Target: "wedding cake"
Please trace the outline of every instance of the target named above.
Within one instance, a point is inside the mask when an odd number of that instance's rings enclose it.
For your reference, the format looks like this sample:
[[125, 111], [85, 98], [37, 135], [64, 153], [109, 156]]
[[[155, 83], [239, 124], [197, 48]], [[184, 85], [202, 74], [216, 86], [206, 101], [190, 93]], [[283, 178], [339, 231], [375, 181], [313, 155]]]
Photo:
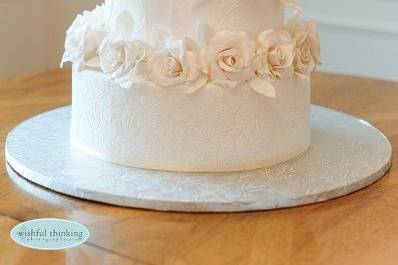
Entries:
[[[63, 63], [69, 61], [73, 63], [73, 86], [71, 132], [71, 144], [80, 151], [104, 160], [125, 166], [157, 170], [193, 172], [220, 172], [250, 170], [269, 166], [286, 161], [303, 153], [309, 148], [311, 141], [310, 118], [310, 76], [316, 65], [320, 63], [319, 39], [314, 22], [301, 22], [299, 16], [301, 10], [293, 0], [109, 0], [92, 11], [87, 11], [77, 17], [67, 33]], [[285, 23], [285, 7], [293, 8], [293, 16]]]

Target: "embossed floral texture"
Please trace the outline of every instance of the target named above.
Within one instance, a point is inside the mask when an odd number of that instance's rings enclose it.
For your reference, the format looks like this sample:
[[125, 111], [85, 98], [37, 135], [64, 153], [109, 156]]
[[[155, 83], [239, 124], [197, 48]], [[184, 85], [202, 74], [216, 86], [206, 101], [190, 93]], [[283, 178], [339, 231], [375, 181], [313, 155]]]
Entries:
[[[295, 75], [300, 78], [307, 78], [320, 62], [320, 42], [314, 22], [301, 22], [298, 16], [294, 16], [288, 23], [286, 29], [277, 31], [270, 29], [265, 30], [257, 36], [252, 35], [248, 32], [224, 30], [217, 31], [206, 24], [198, 24], [197, 40], [188, 38], [176, 39], [172, 36], [163, 36], [152, 46], [139, 40], [132, 38], [134, 30], [134, 18], [128, 10], [120, 12], [116, 18], [112, 18], [112, 23], [106, 17], [107, 7], [103, 5], [90, 12], [85, 12], [77, 17], [67, 33], [65, 45], [65, 52], [61, 65], [67, 61], [73, 62], [79, 71], [87, 67], [100, 70], [109, 76], [122, 87], [129, 88], [136, 83], [156, 84], [161, 87], [174, 88], [180, 89], [187, 93], [192, 93], [205, 86], [211, 84], [228, 88], [233, 88], [241, 84], [246, 84], [255, 91], [268, 97], [276, 97], [276, 92], [272, 82], [289, 78]], [[295, 1], [283, 1], [288, 5]]]

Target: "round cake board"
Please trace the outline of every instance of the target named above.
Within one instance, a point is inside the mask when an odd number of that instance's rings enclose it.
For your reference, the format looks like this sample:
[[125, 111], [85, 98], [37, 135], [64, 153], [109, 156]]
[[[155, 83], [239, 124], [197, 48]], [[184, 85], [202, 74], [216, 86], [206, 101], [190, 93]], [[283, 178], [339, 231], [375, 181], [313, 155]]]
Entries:
[[201, 212], [235, 212], [263, 210], [290, 207], [319, 202], [345, 195], [372, 184], [384, 175], [391, 166], [392, 156], [392, 145], [381, 132], [365, 121], [319, 106], [312, 106], [311, 111], [312, 133], [312, 145], [306, 153], [294, 159], [272, 167], [249, 171], [217, 173], [189, 173], [156, 171], [125, 167], [97, 159], [76, 150], [69, 144], [69, 136], [71, 107], [65, 107], [53, 110], [34, 117], [22, 123], [10, 132], [6, 141], [6, 159], [10, 166], [21, 176], [48, 189], [75, 197], [121, 206], [168, 211]]

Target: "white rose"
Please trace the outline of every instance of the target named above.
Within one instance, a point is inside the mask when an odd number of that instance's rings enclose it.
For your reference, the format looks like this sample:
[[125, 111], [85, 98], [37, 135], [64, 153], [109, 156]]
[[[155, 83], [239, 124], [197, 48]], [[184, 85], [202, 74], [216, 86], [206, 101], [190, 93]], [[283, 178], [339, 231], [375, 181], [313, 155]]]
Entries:
[[303, 78], [308, 77], [315, 68], [316, 65], [321, 63], [320, 54], [320, 43], [319, 36], [316, 30], [316, 26], [315, 22], [311, 21], [304, 24], [300, 20], [298, 16], [294, 16], [288, 23], [287, 29], [292, 36], [295, 43], [295, 55], [293, 64], [296, 75]]
[[103, 72], [110, 75], [112, 79], [113, 79], [123, 87], [130, 87], [134, 82], [138, 82], [144, 71], [145, 66], [144, 65], [148, 48], [148, 45], [140, 41], [131, 38], [134, 28], [134, 23], [133, 19], [128, 11], [126, 11], [121, 13], [116, 20], [114, 32], [110, 33], [103, 41], [98, 52], [99, 64]]
[[295, 52], [294, 63], [293, 62], [295, 74], [301, 78], [308, 78], [313, 70], [315, 69], [315, 62], [311, 54], [310, 48], [306, 45], [304, 45], [299, 48], [295, 48]]
[[284, 31], [267, 30], [260, 34], [258, 40], [261, 46], [257, 51], [256, 64], [256, 73], [260, 78], [272, 81], [289, 78], [293, 75], [293, 70], [292, 66], [293, 60], [293, 52], [294, 46], [290, 37], [288, 33]]
[[125, 40], [109, 35], [102, 43], [99, 49], [99, 56], [100, 66], [103, 72], [110, 75], [112, 79], [113, 79], [123, 87], [130, 87], [134, 82], [138, 82], [139, 78], [143, 75], [147, 45], [137, 40]]
[[201, 63], [197, 46], [191, 39], [186, 38], [183, 40], [175, 40], [168, 38], [170, 39], [165, 39], [163, 43], [153, 49], [148, 59], [148, 68], [150, 80], [163, 87], [168, 87], [183, 88], [186, 93], [192, 93], [205, 85], [208, 79], [201, 70]]
[[62, 67], [64, 63], [69, 61], [75, 64], [80, 70], [86, 66], [98, 67], [95, 63], [93, 64], [91, 60], [97, 56], [97, 50], [102, 40], [102, 33], [104, 30], [104, 18], [103, 20], [104, 13], [103, 6], [97, 6], [97, 8], [92, 11], [85, 11], [82, 15], [78, 15], [71, 26], [66, 33], [65, 52], [62, 59], [61, 66]]
[[294, 46], [288, 32], [282, 31], [266, 30], [259, 35], [258, 39], [260, 46], [256, 52], [254, 75], [249, 82], [250, 86], [256, 91], [270, 97], [275, 97], [275, 90], [271, 82], [274, 81], [288, 78], [293, 76], [293, 52]]
[[256, 45], [254, 41], [250, 39], [249, 35], [244, 32], [233, 32], [226, 30], [215, 32], [207, 25], [201, 24], [203, 25], [199, 25], [198, 38], [202, 43], [205, 48], [202, 52], [202, 56], [205, 61], [208, 68], [207, 71], [211, 77], [213, 83], [232, 88], [242, 82], [250, 79], [250, 75], [252, 70], [253, 60]]

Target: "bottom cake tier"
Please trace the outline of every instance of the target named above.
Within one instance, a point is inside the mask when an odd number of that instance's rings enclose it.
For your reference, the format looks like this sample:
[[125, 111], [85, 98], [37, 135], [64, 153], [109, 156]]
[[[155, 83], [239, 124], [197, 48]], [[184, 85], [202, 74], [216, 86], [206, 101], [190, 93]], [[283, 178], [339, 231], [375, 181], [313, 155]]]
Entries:
[[275, 82], [277, 98], [268, 98], [260, 95], [244, 85], [232, 89], [220, 87], [208, 86], [192, 94], [186, 94], [179, 89], [139, 86], [128, 89], [119, 86], [102, 73], [95, 71], [86, 70], [79, 72], [73, 70], [73, 89], [71, 135], [71, 142], [75, 148], [104, 160], [131, 167], [159, 170], [190, 172], [220, 172], [248, 170], [270, 166], [294, 158], [307, 150], [311, 142], [310, 117], [310, 79], [302, 80], [295, 78]]

